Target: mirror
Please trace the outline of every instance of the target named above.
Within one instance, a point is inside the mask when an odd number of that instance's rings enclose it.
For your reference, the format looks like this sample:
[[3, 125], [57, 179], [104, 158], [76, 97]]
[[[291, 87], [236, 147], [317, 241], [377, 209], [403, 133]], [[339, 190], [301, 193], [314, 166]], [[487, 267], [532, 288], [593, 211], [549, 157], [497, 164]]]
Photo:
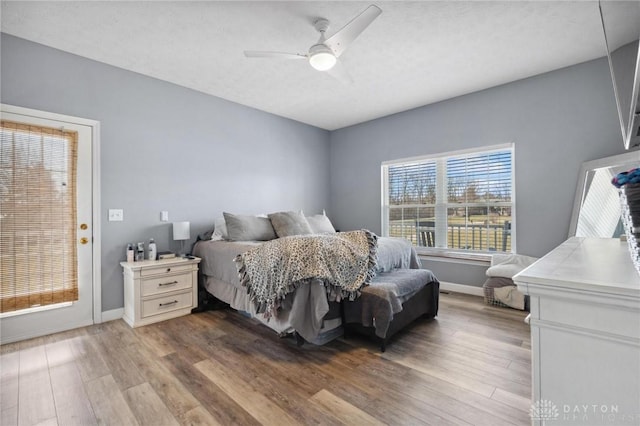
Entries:
[[617, 238], [624, 233], [621, 221], [619, 196], [618, 191], [611, 183], [612, 178], [619, 173], [640, 166], [640, 150], [623, 154], [586, 162], [581, 166], [570, 225], [569, 236]]
[[640, 15], [640, 2], [636, 0], [628, 1], [618, 1], [600, 0], [599, 4], [607, 51], [624, 144], [625, 149], [635, 146], [640, 145]]

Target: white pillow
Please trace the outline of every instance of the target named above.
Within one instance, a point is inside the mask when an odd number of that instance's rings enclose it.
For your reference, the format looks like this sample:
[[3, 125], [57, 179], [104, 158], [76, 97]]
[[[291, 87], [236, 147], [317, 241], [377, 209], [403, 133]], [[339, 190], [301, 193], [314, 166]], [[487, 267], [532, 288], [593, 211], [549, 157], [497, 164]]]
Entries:
[[511, 278], [535, 262], [538, 258], [515, 254], [496, 254], [492, 256], [492, 266], [487, 269], [486, 274], [489, 277], [498, 277]]
[[228, 240], [228, 236], [226, 224], [225, 220], [222, 216], [221, 218], [217, 218], [214, 222], [214, 231], [212, 235], [211, 240], [215, 241]]
[[307, 221], [313, 232], [317, 234], [324, 233], [335, 233], [336, 231], [334, 227], [329, 219], [326, 215], [322, 214], [311, 216], [306, 216]]

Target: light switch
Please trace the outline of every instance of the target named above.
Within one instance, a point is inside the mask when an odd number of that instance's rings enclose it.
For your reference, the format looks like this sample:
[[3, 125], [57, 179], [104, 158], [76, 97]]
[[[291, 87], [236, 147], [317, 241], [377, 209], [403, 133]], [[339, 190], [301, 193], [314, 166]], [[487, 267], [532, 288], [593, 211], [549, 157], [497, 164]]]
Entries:
[[111, 221], [123, 221], [123, 210], [121, 209], [109, 209], [108, 216], [108, 220]]
[[169, 220], [169, 218], [168, 211], [161, 211], [161, 221], [166, 222], [170, 221]]

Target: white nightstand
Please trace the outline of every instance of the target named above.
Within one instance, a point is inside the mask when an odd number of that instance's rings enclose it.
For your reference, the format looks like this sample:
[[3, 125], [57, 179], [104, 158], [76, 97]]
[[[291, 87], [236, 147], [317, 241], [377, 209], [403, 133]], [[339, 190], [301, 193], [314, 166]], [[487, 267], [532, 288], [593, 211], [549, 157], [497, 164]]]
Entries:
[[198, 305], [197, 282], [197, 277], [199, 258], [190, 259], [182, 258], [153, 261], [149, 260], [137, 262], [121, 262], [124, 278], [124, 312], [123, 319], [132, 327], [137, 327], [188, 314]]

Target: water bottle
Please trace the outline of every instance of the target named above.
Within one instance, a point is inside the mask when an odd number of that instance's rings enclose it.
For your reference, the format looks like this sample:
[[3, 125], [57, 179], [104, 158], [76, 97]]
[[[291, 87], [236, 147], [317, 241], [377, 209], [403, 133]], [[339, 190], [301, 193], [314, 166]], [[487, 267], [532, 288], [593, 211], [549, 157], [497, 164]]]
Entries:
[[133, 245], [130, 243], [128, 243], [127, 248], [127, 262], [134, 262], [134, 252]]
[[144, 247], [144, 242], [138, 242], [137, 245], [136, 256], [135, 261], [143, 261], [144, 259], [145, 248]]
[[157, 254], [157, 249], [156, 244], [153, 238], [152, 237], [149, 241], [148, 250], [148, 260], [156, 260]]

